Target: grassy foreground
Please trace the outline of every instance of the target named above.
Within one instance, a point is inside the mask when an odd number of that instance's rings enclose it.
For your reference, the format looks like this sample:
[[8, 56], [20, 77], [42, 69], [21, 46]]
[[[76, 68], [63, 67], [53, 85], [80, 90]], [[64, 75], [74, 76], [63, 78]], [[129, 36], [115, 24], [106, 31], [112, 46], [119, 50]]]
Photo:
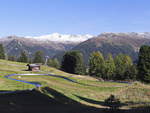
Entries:
[[[41, 72], [31, 72], [25, 71], [27, 68], [25, 63], [12, 62], [3, 60], [0, 60], [0, 90], [3, 91], [10, 91], [23, 90], [31, 88], [34, 88], [34, 86], [23, 83], [18, 82], [6, 79], [4, 76], [9, 74], [36, 73], [52, 73], [58, 75], [67, 77], [75, 80], [79, 82], [77, 83], [70, 82], [61, 78], [46, 76], [14, 76], [14, 78], [28, 81], [37, 82], [41, 83], [43, 86], [38, 91], [34, 91], [33, 93], [38, 92], [39, 95], [43, 95], [47, 96], [43, 98], [50, 98], [60, 103], [63, 103], [64, 105], [69, 104], [69, 105], [75, 102], [76, 103], [75, 105], [81, 104], [85, 106], [90, 106], [95, 108], [96, 109], [105, 108], [104, 103], [103, 105], [104, 100], [110, 96], [112, 94], [116, 95], [121, 101], [125, 105], [121, 108], [123, 109], [127, 109], [145, 106], [149, 106], [150, 100], [150, 85], [147, 85], [140, 83], [137, 82], [130, 85], [128, 84], [119, 83], [105, 82], [101, 82], [94, 78], [88, 76], [84, 76], [69, 74], [56, 69], [45, 66], [42, 66]], [[15, 100], [11, 100], [16, 102], [7, 102], [11, 105], [17, 106], [18, 101], [17, 103]], [[50, 105], [48, 104], [47, 104], [43, 106]], [[7, 94], [5, 96], [8, 98]], [[30, 102], [33, 99], [31, 98]], [[31, 91], [30, 94], [31, 96]], [[34, 102], [34, 97], [33, 100]]]

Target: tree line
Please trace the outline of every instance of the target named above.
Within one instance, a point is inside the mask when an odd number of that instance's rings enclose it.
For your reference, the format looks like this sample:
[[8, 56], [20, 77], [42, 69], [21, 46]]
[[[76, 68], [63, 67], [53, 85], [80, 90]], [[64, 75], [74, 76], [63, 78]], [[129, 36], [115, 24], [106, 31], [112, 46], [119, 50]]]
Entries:
[[55, 68], [59, 69], [60, 65], [59, 61], [55, 58], [54, 59], [50, 58], [46, 59], [45, 57], [44, 59], [44, 55], [42, 51], [36, 51], [33, 56], [33, 59], [29, 58], [27, 53], [25, 51], [21, 52], [21, 53], [18, 59], [17, 60], [18, 62], [31, 63], [41, 63]]
[[58, 60], [54, 58], [55, 59], [49, 58], [48, 57], [47, 62], [44, 61], [46, 61], [44, 57], [44, 53], [41, 51], [36, 51], [32, 57], [33, 58], [29, 57], [29, 56], [27, 52], [23, 51], [21, 51], [20, 55], [18, 57], [12, 56], [7, 55], [5, 52], [4, 48], [2, 44], [0, 44], [0, 59], [5, 59], [7, 60], [20, 62], [27, 63], [40, 63], [45, 64], [46, 62], [46, 65], [59, 69], [60, 68], [60, 64]]
[[131, 79], [135, 80], [136, 79], [137, 71], [136, 66], [133, 62], [131, 58], [131, 57], [128, 56], [124, 54], [121, 54], [117, 55], [114, 59], [111, 54], [108, 54], [106, 58], [104, 59], [103, 55], [99, 52], [93, 52], [90, 57], [89, 62], [89, 75], [94, 76], [100, 77], [106, 80], [127, 80]]
[[114, 59], [111, 54], [107, 54], [109, 55], [105, 58], [104, 59], [103, 54], [98, 51], [96, 52], [91, 53], [89, 60], [89, 63], [87, 68], [86, 69], [84, 64], [83, 57], [83, 56], [81, 52], [77, 51], [70, 51], [72, 52], [67, 52], [64, 56], [62, 62], [61, 69], [69, 73], [78, 74], [88, 74], [91, 76], [98, 77], [102, 78], [106, 80], [114, 80], [112, 79], [119, 80], [132, 79], [136, 79], [137, 71], [136, 65], [134, 64], [133, 63], [131, 57], [127, 56], [128, 55], [121, 54], [117, 55]]
[[119, 54], [113, 58], [111, 54], [108, 54], [106, 58], [104, 58], [103, 54], [99, 51], [98, 51], [91, 53], [88, 64], [87, 68], [84, 64], [84, 62], [82, 53], [79, 51], [71, 51], [66, 53], [63, 57], [63, 59], [61, 65], [61, 69], [66, 72], [74, 74], [80, 74], [82, 75], [87, 74], [94, 77], [99, 77], [105, 80], [138, 80], [150, 83], [150, 46], [147, 46], [145, 45], [141, 47], [139, 53], [139, 59], [137, 64], [133, 63], [133, 61], [131, 57], [125, 54]]
[[34, 53], [33, 58], [29, 58], [28, 54], [24, 51], [21, 52], [19, 57], [17, 58], [13, 56], [7, 56], [5, 53], [5, 51], [2, 44], [0, 44], [0, 59], [6, 59], [6, 56], [8, 57], [7, 59], [13, 61], [15, 61], [27, 63], [46, 63], [49, 66], [57, 68], [69, 73], [76, 74], [85, 75], [89, 75], [95, 77], [99, 77], [105, 80], [139, 80], [150, 83], [150, 46], [147, 46], [145, 45], [140, 48], [139, 55], [138, 63], [135, 64], [130, 56], [123, 54], [118, 54], [118, 55], [114, 57], [110, 54], [106, 55], [108, 56], [104, 58], [103, 54], [99, 51], [92, 52], [89, 58], [88, 66], [85, 66], [85, 64], [83, 58], [83, 54], [79, 51], [70, 51], [65, 53], [62, 60], [61, 65], [57, 59], [50, 59], [50, 58], [45, 62], [44, 55], [42, 51], [38, 51]]

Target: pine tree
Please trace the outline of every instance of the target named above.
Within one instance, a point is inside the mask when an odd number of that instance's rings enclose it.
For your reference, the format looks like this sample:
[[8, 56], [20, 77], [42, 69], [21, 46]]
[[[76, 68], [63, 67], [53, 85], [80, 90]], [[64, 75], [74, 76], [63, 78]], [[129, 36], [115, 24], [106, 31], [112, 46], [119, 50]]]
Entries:
[[138, 69], [139, 73], [138, 74], [138, 79], [146, 82], [150, 82], [150, 46], [147, 46], [145, 45], [141, 47], [140, 50], [139, 54]]
[[22, 62], [27, 63], [28, 61], [28, 57], [25, 51], [22, 51], [20, 56], [17, 61], [20, 62]]
[[102, 77], [103, 79], [105, 72], [105, 61], [103, 55], [99, 52], [94, 52], [90, 55], [89, 62], [89, 73], [91, 76], [95, 76]]
[[113, 75], [114, 75], [116, 67], [115, 66], [114, 60], [111, 54], [108, 54], [108, 56], [106, 60], [105, 70], [106, 74], [105, 75], [105, 79], [109, 79], [107, 80], [113, 79]]
[[8, 60], [11, 61], [16, 61], [17, 58], [14, 56], [8, 56]]
[[123, 80], [128, 78], [128, 76], [126, 76], [126, 73], [128, 69], [130, 69], [133, 64], [131, 57], [128, 56], [123, 54], [120, 54], [116, 56], [114, 60], [115, 62], [116, 68], [115, 75], [115, 79]]
[[62, 64], [61, 65], [61, 69], [66, 72], [74, 74], [84, 74], [85, 73], [85, 69], [83, 60], [83, 56], [81, 52], [77, 51], [72, 51], [65, 53], [65, 55], [63, 57]]
[[125, 75], [127, 79], [136, 80], [138, 72], [137, 67], [134, 63], [133, 65], [128, 68], [127, 69], [125, 73]]
[[42, 53], [42, 51], [39, 51], [35, 52], [34, 56], [33, 63], [44, 63], [43, 51]]
[[48, 59], [47, 65], [58, 69], [60, 68], [60, 64], [58, 60], [56, 58], [54, 59]]
[[5, 59], [5, 52], [2, 44], [0, 44], [0, 59]]

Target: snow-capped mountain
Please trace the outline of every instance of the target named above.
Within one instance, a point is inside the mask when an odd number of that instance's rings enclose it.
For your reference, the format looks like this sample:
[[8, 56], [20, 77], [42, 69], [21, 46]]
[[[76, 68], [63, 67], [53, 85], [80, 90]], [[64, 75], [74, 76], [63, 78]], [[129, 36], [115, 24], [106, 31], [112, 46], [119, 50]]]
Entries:
[[122, 32], [118, 33], [109, 32], [103, 32], [105, 33], [101, 33], [99, 36], [103, 37], [101, 36], [106, 37], [111, 37], [115, 38], [120, 37], [124, 37], [137, 38], [141, 38], [139, 39], [144, 38], [150, 39], [150, 32], [137, 32], [139, 33], [135, 32], [124, 32], [126, 33]]
[[62, 52], [70, 50], [74, 47], [80, 43], [89, 39], [93, 37], [92, 35], [64, 35], [57, 33], [52, 33], [54, 34], [39, 36], [40, 37], [35, 37], [27, 36], [25, 37], [11, 36], [0, 38], [0, 43], [3, 44], [8, 55], [19, 56], [21, 51], [25, 51], [30, 55], [32, 56], [36, 51], [40, 51], [39, 50], [44, 52], [44, 55], [51, 57], [52, 57], [56, 54]]
[[21, 51], [26, 51], [31, 57], [37, 51], [43, 51], [45, 54], [45, 56], [53, 57], [57, 56], [61, 56], [60, 53], [63, 53], [67, 51], [74, 50], [79, 50], [83, 52], [86, 60], [89, 56], [91, 52], [96, 51], [101, 51], [101, 52], [106, 54], [111, 52], [114, 56], [119, 53], [123, 53], [128, 54], [134, 58], [137, 58], [137, 53], [141, 45], [150, 45], [150, 32], [139, 33], [133, 32], [129, 32], [131, 33], [101, 33], [101, 34], [97, 36], [87, 35], [75, 35], [63, 34], [55, 33], [47, 35], [39, 36], [31, 37], [33, 36], [20, 37], [16, 36], [12, 36], [1, 38], [0, 39], [0, 43], [2, 43], [3, 44], [8, 55], [19, 56]]
[[88, 34], [84, 35], [76, 35], [64, 34], [55, 33], [47, 35], [33, 37], [31, 36], [27, 36], [24, 38], [30, 38], [35, 39], [41, 41], [51, 41], [61, 43], [70, 42], [79, 43], [87, 40], [93, 37], [93, 36]]
[[[76, 46], [71, 49], [72, 50], [77, 50], [82, 52], [84, 57], [85, 62], [88, 63], [88, 60], [91, 53], [95, 51], [100, 51], [105, 57], [110, 53], [115, 57], [117, 55], [121, 53], [124, 54], [126, 54], [132, 57], [134, 61], [136, 61], [138, 57], [138, 53], [141, 46], [144, 45], [150, 45], [150, 32], [138, 33], [134, 32], [120, 33], [104, 32], [106, 33], [102, 33], [99, 35], [86, 41], [82, 42]], [[64, 54], [65, 53], [56, 55], [55, 56], [55, 57], [61, 60]]]

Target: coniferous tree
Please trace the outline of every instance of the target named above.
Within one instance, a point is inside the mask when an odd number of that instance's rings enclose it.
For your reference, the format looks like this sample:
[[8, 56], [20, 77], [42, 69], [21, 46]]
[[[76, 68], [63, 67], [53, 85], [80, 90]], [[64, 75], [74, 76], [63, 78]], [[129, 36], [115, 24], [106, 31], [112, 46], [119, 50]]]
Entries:
[[31, 57], [28, 58], [28, 63], [31, 63], [29, 64], [33, 63], [33, 61]]
[[127, 69], [125, 73], [126, 79], [136, 80], [137, 79], [138, 69], [137, 71], [137, 66], [134, 64], [128, 68]]
[[27, 63], [28, 61], [28, 57], [25, 51], [22, 51], [20, 56], [17, 61], [20, 62], [22, 62]]
[[147, 46], [145, 45], [141, 47], [140, 50], [139, 54], [138, 69], [138, 73], [139, 71], [138, 75], [138, 79], [146, 82], [150, 82], [150, 46]]
[[108, 54], [108, 56], [106, 60], [105, 71], [106, 75], [105, 73], [105, 79], [109, 79], [107, 80], [113, 79], [113, 78], [115, 71], [116, 67], [115, 66], [114, 60], [111, 54]]
[[48, 59], [47, 65], [58, 69], [60, 68], [60, 64], [58, 60], [56, 58], [54, 59]]
[[105, 73], [105, 61], [103, 55], [99, 52], [94, 52], [90, 55], [89, 62], [89, 73], [92, 77], [93, 76], [103, 77]]
[[85, 69], [83, 60], [83, 56], [81, 52], [77, 51], [69, 51], [71, 52], [67, 52], [63, 57], [62, 64], [61, 65], [61, 69], [66, 72], [76, 74], [85, 74]]
[[115, 74], [115, 79], [123, 80], [128, 78], [128, 76], [126, 76], [126, 73], [128, 69], [130, 69], [133, 64], [132, 60], [129, 56], [122, 54], [120, 54], [116, 56], [114, 60], [115, 62], [116, 69]]
[[2, 44], [0, 44], [0, 59], [5, 59], [5, 52]]
[[44, 59], [43, 52], [42, 51], [39, 51], [35, 52], [34, 56], [33, 63], [44, 63]]
[[16, 61], [17, 58], [14, 56], [8, 56], [8, 60], [11, 61]]

